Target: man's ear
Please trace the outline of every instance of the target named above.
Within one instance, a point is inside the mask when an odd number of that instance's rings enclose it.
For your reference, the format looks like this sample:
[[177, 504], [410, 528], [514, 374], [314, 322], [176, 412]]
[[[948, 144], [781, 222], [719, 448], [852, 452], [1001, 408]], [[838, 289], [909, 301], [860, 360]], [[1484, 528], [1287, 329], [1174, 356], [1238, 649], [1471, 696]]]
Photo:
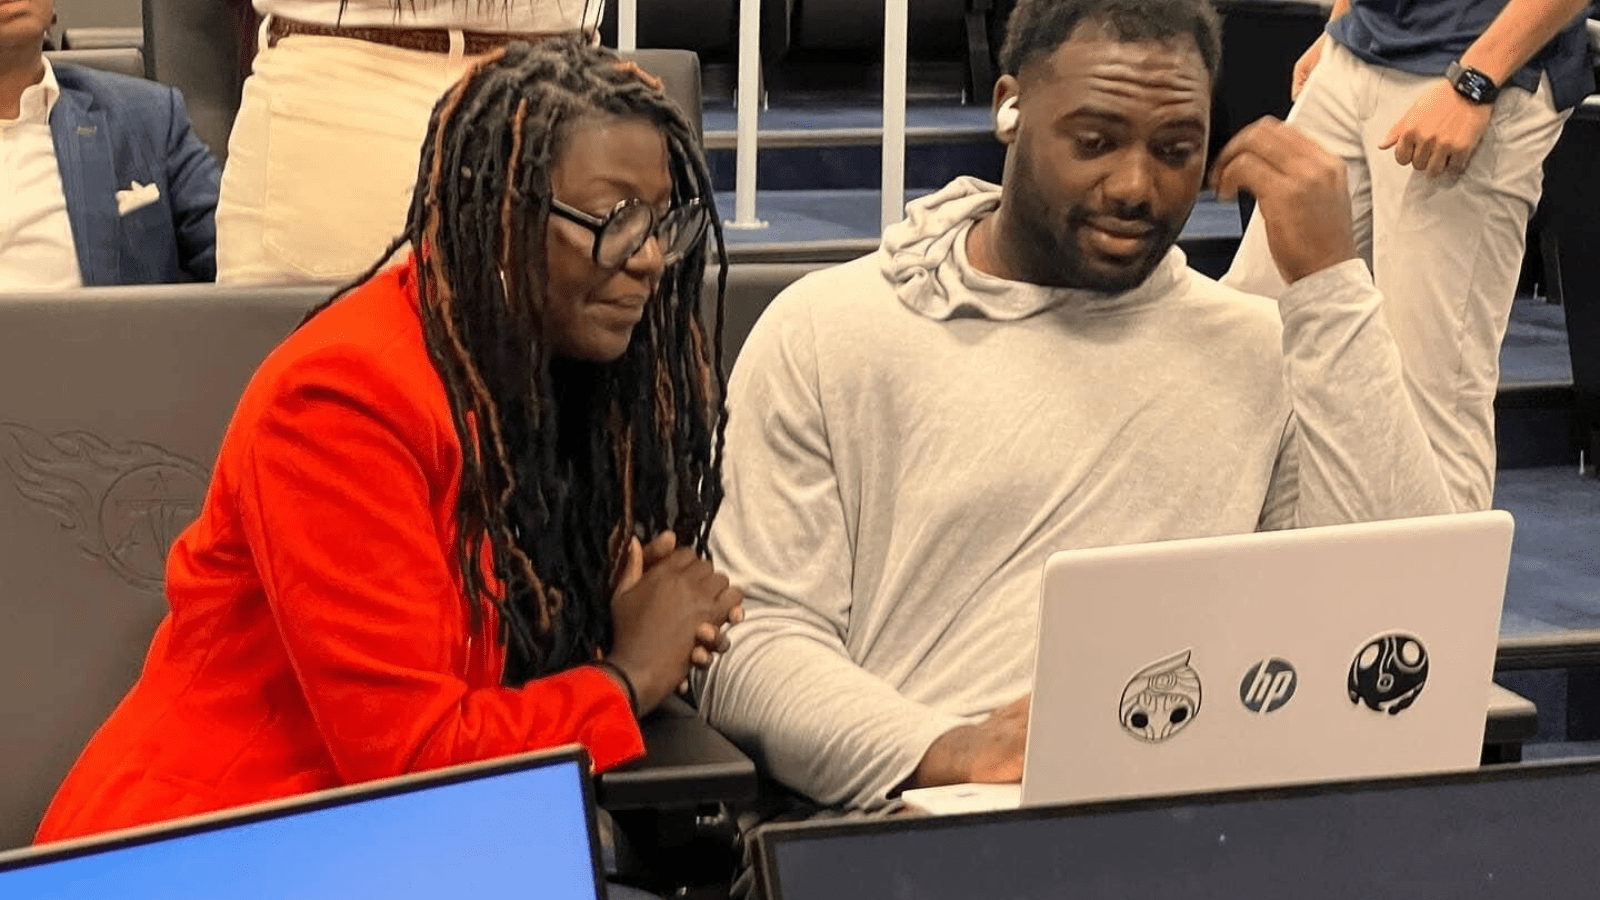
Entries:
[[1018, 83], [1015, 77], [1010, 75], [1003, 75], [996, 83], [992, 101], [994, 112], [994, 133], [1002, 144], [1009, 145], [1014, 142], [1020, 122]]

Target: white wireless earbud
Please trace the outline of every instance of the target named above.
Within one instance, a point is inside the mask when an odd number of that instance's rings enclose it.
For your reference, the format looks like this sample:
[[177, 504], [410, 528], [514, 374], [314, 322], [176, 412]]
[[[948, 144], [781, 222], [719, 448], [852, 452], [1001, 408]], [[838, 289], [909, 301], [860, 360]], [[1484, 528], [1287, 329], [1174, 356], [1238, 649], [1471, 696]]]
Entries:
[[1018, 98], [1014, 95], [1005, 100], [995, 114], [995, 127], [997, 132], [1003, 135], [1007, 135], [1016, 130], [1020, 116], [1017, 106]]

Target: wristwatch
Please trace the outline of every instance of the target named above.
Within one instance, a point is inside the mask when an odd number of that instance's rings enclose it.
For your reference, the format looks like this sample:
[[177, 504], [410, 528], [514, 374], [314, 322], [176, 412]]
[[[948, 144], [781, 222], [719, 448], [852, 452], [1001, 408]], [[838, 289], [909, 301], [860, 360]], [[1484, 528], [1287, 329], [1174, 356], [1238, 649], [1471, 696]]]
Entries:
[[1493, 80], [1479, 70], [1461, 65], [1459, 61], [1452, 61], [1445, 72], [1445, 77], [1459, 94], [1475, 104], [1493, 104], [1500, 90]]

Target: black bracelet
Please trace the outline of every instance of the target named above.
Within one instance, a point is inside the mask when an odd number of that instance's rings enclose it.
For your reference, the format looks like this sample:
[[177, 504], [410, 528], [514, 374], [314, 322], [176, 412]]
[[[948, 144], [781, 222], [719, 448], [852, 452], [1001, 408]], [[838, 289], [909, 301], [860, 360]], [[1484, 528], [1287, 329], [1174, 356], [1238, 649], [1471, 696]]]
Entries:
[[630, 708], [634, 717], [638, 718], [640, 714], [640, 707], [636, 689], [631, 679], [623, 669], [607, 659], [596, 659], [590, 664], [596, 667], [604, 669], [614, 674], [626, 690], [629, 700]]

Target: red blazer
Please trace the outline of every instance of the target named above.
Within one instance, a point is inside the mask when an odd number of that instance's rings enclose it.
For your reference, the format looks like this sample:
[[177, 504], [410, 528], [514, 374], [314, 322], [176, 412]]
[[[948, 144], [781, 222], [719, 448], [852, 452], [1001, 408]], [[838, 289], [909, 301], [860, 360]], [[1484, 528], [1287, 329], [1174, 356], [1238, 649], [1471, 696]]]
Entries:
[[407, 264], [382, 274], [318, 315], [279, 346], [255, 373], [230, 423], [199, 519], [175, 542], [165, 578], [170, 612], [158, 628], [139, 681], [89, 743], [51, 804], [35, 840], [51, 841], [388, 776], [574, 742], [585, 746], [599, 770], [641, 755], [643, 742], [625, 692], [603, 671], [583, 666], [511, 689], [498, 684], [504, 658], [492, 620], [472, 631], [454, 559], [455, 507], [462, 457], [442, 384], [426, 353], [411, 266]]

